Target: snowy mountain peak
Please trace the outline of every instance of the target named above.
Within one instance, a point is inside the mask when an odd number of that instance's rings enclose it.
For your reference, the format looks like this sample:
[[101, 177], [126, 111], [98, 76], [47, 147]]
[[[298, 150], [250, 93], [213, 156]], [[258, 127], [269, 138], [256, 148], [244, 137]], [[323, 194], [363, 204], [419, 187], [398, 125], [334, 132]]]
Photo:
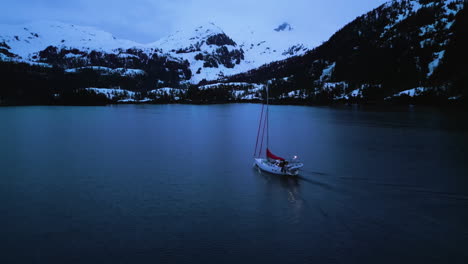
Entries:
[[156, 46], [165, 50], [178, 50], [185, 49], [192, 46], [199, 47], [205, 43], [208, 45], [231, 45], [236, 46], [235, 42], [230, 39], [224, 32], [220, 27], [211, 22], [201, 25], [191, 30], [180, 30], [149, 45]]
[[278, 32], [283, 31], [292, 31], [293, 29], [291, 25], [289, 23], [285, 22], [281, 24], [276, 28], [274, 30]]
[[195, 32], [200, 32], [198, 33], [206, 35], [219, 34], [224, 34], [224, 31], [214, 23], [212, 22], [208, 22], [208, 23], [198, 26], [200, 27], [195, 28]]
[[103, 50], [108, 51], [119, 48], [128, 48], [140, 45], [133, 41], [118, 39], [111, 34], [91, 27], [78, 26], [55, 21], [39, 21], [23, 25], [0, 25], [0, 42], [3, 42], [10, 46], [15, 53], [25, 59], [30, 55], [36, 52], [43, 50], [49, 46], [65, 47], [83, 49]]

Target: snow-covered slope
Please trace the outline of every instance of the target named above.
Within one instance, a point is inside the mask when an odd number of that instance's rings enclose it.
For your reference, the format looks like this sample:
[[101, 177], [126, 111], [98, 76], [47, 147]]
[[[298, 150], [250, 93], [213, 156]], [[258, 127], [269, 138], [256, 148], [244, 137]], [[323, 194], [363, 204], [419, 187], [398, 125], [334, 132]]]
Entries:
[[82, 50], [92, 50], [110, 52], [119, 48], [124, 49], [142, 45], [135, 42], [115, 38], [112, 34], [97, 29], [92, 27], [84, 27], [52, 21], [40, 21], [24, 25], [0, 25], [0, 42], [4, 42], [11, 47], [11, 52], [25, 59], [30, 59], [33, 54], [43, 50], [49, 46], [75, 48]]
[[309, 42], [308, 37], [295, 31], [288, 23], [283, 23], [276, 28], [267, 30], [260, 30], [252, 27], [244, 29], [240, 29], [235, 32], [230, 33], [234, 39], [238, 40], [239, 46], [242, 47], [246, 55], [246, 62], [252, 65], [258, 65], [258, 66], [275, 61], [282, 60], [294, 56], [301, 55], [313, 47], [308, 44]]

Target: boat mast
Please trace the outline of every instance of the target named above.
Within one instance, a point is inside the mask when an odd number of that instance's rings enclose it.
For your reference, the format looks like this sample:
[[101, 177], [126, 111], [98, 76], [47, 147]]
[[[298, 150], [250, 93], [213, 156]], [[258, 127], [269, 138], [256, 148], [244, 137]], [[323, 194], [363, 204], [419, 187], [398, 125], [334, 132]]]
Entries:
[[[255, 147], [254, 154], [254, 158], [256, 157], [258, 142], [259, 142], [260, 134], [262, 126], [263, 118], [264, 108], [264, 104], [262, 103], [261, 115], [260, 115], [258, 131], [257, 133], [257, 137]], [[260, 146], [260, 150], [258, 156], [262, 155], [261, 154], [261, 145]], [[263, 141], [263, 136], [262, 134], [261, 140]], [[262, 142], [260, 143], [263, 144]]]
[[[268, 150], [269, 142], [269, 131], [268, 133], [269, 127], [269, 120], [268, 116], [269, 110], [268, 106], [269, 104], [269, 99], [268, 82], [265, 87], [266, 91], [266, 107], [265, 114], [263, 114], [264, 112], [264, 107], [265, 103], [263, 101], [262, 105], [262, 109], [261, 112], [259, 125], [257, 135], [257, 139], [254, 152], [254, 157], [256, 156], [258, 143], [260, 143], [260, 147], [258, 150], [258, 157], [262, 156], [261, 155], [263, 146], [265, 131], [266, 129], [267, 138], [266, 147]], [[259, 141], [259, 137], [260, 135], [260, 139]]]
[[266, 127], [267, 138], [267, 142], [266, 146], [268, 150], [269, 144], [269, 94], [268, 83], [267, 81], [266, 90], [267, 99], [266, 116], [266, 123], [267, 129]]

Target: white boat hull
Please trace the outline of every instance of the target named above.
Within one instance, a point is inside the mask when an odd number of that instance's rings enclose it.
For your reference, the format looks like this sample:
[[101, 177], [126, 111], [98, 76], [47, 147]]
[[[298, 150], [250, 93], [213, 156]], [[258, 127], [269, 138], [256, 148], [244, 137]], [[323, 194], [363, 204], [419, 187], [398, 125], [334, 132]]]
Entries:
[[301, 163], [291, 163], [286, 166], [282, 171], [281, 167], [271, 162], [266, 159], [259, 158], [255, 158], [254, 161], [254, 165], [256, 166], [263, 171], [274, 174], [278, 175], [282, 175], [297, 176], [299, 173], [299, 169], [304, 165]]

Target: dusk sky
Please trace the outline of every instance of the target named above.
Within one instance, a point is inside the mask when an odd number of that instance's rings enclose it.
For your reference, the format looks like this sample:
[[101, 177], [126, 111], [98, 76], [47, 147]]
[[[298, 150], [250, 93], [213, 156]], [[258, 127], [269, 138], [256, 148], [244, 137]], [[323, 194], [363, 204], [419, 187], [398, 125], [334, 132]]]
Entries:
[[172, 0], [168, 1], [154, 0], [107, 0], [103, 1], [87, 0], [64, 1], [60, 0], [2, 0], [2, 13], [0, 23], [7, 24], [27, 23], [38, 20], [55, 20], [85, 26], [92, 26], [109, 32], [120, 38], [128, 39], [143, 43], [153, 42], [179, 29], [192, 28], [207, 22], [213, 22], [222, 28], [227, 32], [240, 30], [248, 27], [252, 29], [269, 30], [274, 28], [282, 22], [289, 22], [297, 31], [310, 36], [311, 42], [318, 44], [327, 39], [337, 30], [355, 18], [377, 7], [387, 1], [381, 0], [361, 0], [357, 1], [343, 0], [297, 0], [277, 1], [259, 0], [255, 1], [247, 0], [227, 1], [205, 0]]

